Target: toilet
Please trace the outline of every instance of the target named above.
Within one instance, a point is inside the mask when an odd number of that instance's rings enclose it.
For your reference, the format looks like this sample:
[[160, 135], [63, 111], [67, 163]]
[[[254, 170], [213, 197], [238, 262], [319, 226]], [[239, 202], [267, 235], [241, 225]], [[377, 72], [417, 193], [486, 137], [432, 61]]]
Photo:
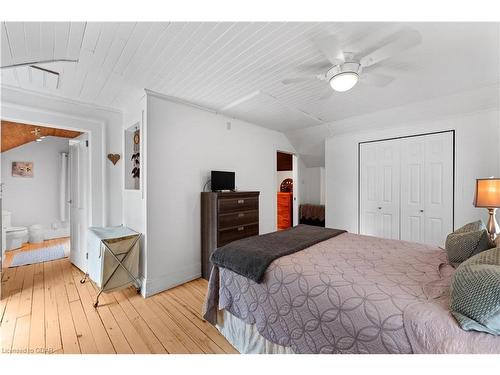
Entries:
[[5, 251], [13, 250], [21, 247], [24, 243], [28, 242], [28, 229], [25, 227], [15, 227], [11, 226], [11, 212], [7, 211], [2, 211], [2, 229], [5, 233]]

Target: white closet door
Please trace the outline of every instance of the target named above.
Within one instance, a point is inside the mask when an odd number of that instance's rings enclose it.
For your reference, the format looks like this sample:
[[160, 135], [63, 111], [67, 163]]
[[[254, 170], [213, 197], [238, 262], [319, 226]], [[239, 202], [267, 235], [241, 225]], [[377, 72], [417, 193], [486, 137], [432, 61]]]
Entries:
[[401, 240], [423, 243], [425, 238], [424, 219], [425, 208], [424, 195], [424, 190], [425, 148], [425, 141], [424, 137], [410, 137], [401, 140]]
[[424, 199], [425, 235], [424, 242], [433, 245], [444, 245], [446, 237], [453, 229], [453, 140], [452, 133], [448, 132], [446, 133], [436, 134], [425, 136], [425, 172]]
[[453, 136], [451, 132], [442, 133], [402, 139], [401, 150], [402, 150], [401, 159], [401, 239], [409, 241], [441, 246], [445, 241], [446, 235], [452, 231], [453, 225]]
[[449, 132], [405, 138], [396, 140], [365, 143], [360, 146], [360, 233], [380, 237], [398, 239], [441, 246], [445, 243], [446, 235], [453, 230], [453, 134]]
[[360, 229], [360, 233], [370, 235], [387, 238], [399, 239], [399, 195], [400, 189], [399, 185], [400, 181], [400, 142], [396, 140], [361, 144], [361, 187], [360, 208], [361, 214]]
[[378, 177], [378, 171], [379, 169], [378, 162], [377, 143], [367, 143], [360, 146], [360, 164], [361, 170], [360, 177], [360, 233], [375, 236], [379, 236], [380, 228], [379, 196]]
[[400, 235], [399, 231], [400, 217], [399, 207], [400, 207], [400, 140], [392, 140], [378, 143], [379, 177], [378, 185], [380, 190], [379, 197], [380, 225], [380, 232], [379, 236], [384, 238], [399, 239]]

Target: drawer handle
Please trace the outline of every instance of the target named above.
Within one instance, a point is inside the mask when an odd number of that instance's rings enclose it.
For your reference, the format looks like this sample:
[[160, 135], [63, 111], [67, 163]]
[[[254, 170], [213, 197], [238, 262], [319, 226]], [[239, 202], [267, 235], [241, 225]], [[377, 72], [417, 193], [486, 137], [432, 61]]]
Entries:
[[238, 227], [237, 230], [239, 231], [243, 231], [244, 229], [244, 227], [242, 226], [240, 227]]
[[236, 202], [239, 204], [243, 204], [244, 203], [244, 199], [240, 199]]
[[245, 216], [245, 214], [243, 213], [239, 213], [238, 216], [240, 218]]

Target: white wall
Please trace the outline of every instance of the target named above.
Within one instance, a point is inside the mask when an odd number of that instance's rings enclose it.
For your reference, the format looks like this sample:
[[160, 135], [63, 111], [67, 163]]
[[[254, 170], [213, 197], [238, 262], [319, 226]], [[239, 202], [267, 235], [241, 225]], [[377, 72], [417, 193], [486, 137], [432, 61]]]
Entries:
[[[146, 137], [146, 115], [146, 97], [144, 96], [139, 100], [135, 106], [130, 107], [128, 111], [124, 114], [124, 119], [120, 137], [122, 143], [124, 144], [124, 131], [133, 125], [139, 123], [141, 127], [141, 144], [143, 145], [141, 151], [141, 177], [142, 185], [140, 190], [133, 190], [123, 189], [123, 213], [122, 221], [124, 225], [142, 234], [141, 243], [141, 253], [139, 265], [140, 277], [143, 281], [146, 279], [146, 266], [145, 255], [147, 244], [146, 221], [146, 202], [144, 182], [146, 173], [145, 166], [146, 155], [144, 147], [147, 142]], [[121, 165], [121, 178], [123, 178], [126, 168], [127, 164], [124, 159]], [[125, 183], [121, 186], [125, 189]], [[141, 292], [145, 293], [145, 287]]]
[[325, 200], [325, 183], [324, 179], [325, 173], [325, 167], [309, 167], [311, 168], [304, 167], [300, 178], [301, 184], [301, 203], [318, 204], [324, 204]]
[[[236, 186], [238, 190], [245, 191], [255, 190], [260, 191], [260, 233], [275, 231], [276, 225], [276, 151], [295, 152], [285, 135], [243, 121], [231, 120], [207, 111], [168, 101], [152, 93], [147, 100], [147, 151], [146, 196], [147, 203], [146, 294], [149, 295], [200, 276], [201, 270], [200, 194], [211, 170], [227, 170], [236, 172]], [[231, 121], [231, 130], [227, 129], [227, 121]]]
[[447, 130], [455, 130], [455, 228], [471, 221], [479, 219], [487, 220], [487, 210], [473, 207], [473, 201], [476, 178], [500, 175], [500, 141], [498, 128], [500, 119], [498, 110], [489, 110], [429, 121], [409, 124], [405, 124], [402, 118], [400, 126], [389, 129], [362, 131], [338, 135], [326, 140], [326, 153], [325, 157], [326, 169], [326, 223], [328, 227], [342, 228], [354, 233], [358, 233], [358, 142], [373, 140]]
[[[105, 165], [105, 197], [106, 216], [105, 220], [107, 226], [114, 226], [123, 224], [123, 199], [122, 195], [123, 189], [123, 173], [121, 165], [124, 164], [123, 155], [122, 131], [123, 117], [121, 113], [113, 112], [107, 114], [104, 120], [105, 132], [105, 152], [103, 156]], [[108, 153], [120, 154], [121, 158], [115, 166], [107, 157]]]
[[[60, 235], [69, 235], [68, 223], [61, 223], [59, 213], [61, 158], [60, 154], [69, 152], [68, 138], [52, 137], [47, 137], [41, 142], [31, 142], [2, 153], [2, 180], [4, 184], [2, 205], [4, 209], [12, 212], [12, 226], [25, 226], [40, 224], [45, 228], [46, 238], [53, 238]], [[13, 161], [33, 161], [34, 178], [13, 177], [11, 171]], [[53, 223], [59, 228], [67, 228], [63, 231], [55, 231], [52, 227]]]

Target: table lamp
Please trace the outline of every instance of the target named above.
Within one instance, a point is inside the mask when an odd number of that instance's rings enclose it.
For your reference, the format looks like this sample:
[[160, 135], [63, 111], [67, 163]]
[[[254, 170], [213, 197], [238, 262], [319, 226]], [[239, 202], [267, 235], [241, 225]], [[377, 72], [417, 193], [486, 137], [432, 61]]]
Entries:
[[489, 212], [489, 218], [487, 226], [487, 230], [492, 240], [495, 240], [496, 236], [500, 233], [500, 229], [495, 217], [496, 212], [500, 205], [500, 178], [490, 178], [486, 179], [477, 179], [476, 184], [475, 207], [487, 208]]

